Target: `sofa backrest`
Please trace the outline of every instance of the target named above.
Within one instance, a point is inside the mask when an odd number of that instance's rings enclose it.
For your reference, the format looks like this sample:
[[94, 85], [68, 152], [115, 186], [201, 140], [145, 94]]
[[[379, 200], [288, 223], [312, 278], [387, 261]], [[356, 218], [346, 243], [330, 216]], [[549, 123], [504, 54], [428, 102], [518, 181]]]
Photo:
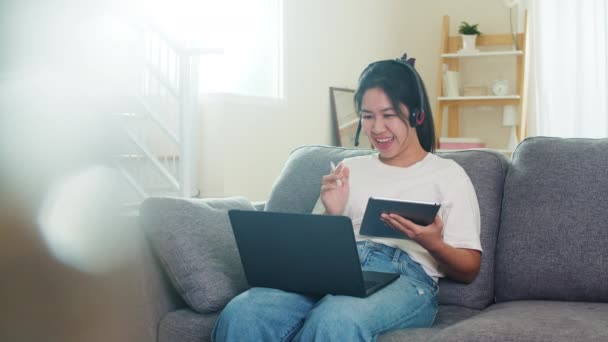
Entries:
[[481, 228], [480, 234], [482, 249], [481, 269], [473, 283], [467, 285], [452, 281], [447, 278], [440, 279], [439, 286], [439, 303], [446, 305], [458, 305], [476, 309], [483, 309], [494, 302], [494, 281], [495, 253], [501, 210], [504, 182], [509, 164], [509, 160], [502, 154], [487, 150], [469, 150], [438, 154], [442, 157], [452, 159], [461, 165], [468, 175], [475, 189], [479, 204]]
[[[508, 160], [501, 154], [485, 150], [470, 150], [447, 153], [438, 153], [442, 157], [452, 159], [461, 165], [470, 177], [477, 194], [481, 216], [481, 239], [483, 251], [481, 272], [472, 284], [466, 285], [442, 279], [440, 283], [440, 303], [458, 305], [478, 309], [483, 309], [494, 301], [494, 254], [502, 197], [503, 183], [508, 165]], [[319, 196], [322, 176], [330, 172], [330, 161], [337, 163], [348, 157], [374, 153], [374, 151], [322, 146], [304, 146], [292, 151], [281, 174], [273, 187], [265, 211], [307, 213], [311, 212]]]
[[501, 221], [496, 260], [496, 301], [529, 300], [608, 301], [608, 139], [572, 139], [537, 137], [524, 140], [516, 150], [506, 178]]
[[293, 150], [290, 154], [286, 162], [282, 171], [274, 184], [265, 207], [265, 211], [300, 213], [310, 213], [319, 197], [322, 177], [330, 172], [330, 161], [336, 165], [341, 161], [346, 158], [374, 153], [372, 150], [351, 149], [347, 148], [316, 145], [306, 145]]

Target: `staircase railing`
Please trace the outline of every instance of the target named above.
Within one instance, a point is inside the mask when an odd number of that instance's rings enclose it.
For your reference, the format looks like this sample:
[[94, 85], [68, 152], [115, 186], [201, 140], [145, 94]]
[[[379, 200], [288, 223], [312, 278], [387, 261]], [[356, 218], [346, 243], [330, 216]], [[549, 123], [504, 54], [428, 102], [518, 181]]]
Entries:
[[194, 134], [199, 109], [198, 98], [199, 61], [201, 55], [222, 53], [221, 49], [188, 48], [169, 37], [158, 28], [150, 24], [143, 24], [138, 27], [142, 43], [142, 55], [139, 63], [142, 67], [140, 94], [136, 96], [137, 100], [135, 112], [123, 113], [121, 117], [121, 125], [131, 145], [130, 149], [118, 157], [118, 168], [141, 199], [151, 195], [160, 194], [190, 197], [196, 194], [196, 144]]

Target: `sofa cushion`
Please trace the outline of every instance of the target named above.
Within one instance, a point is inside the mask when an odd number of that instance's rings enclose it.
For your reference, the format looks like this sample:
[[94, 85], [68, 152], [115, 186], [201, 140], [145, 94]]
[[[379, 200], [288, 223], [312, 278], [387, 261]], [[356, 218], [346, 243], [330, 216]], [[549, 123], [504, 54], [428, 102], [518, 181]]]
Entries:
[[506, 179], [500, 232], [498, 240], [496, 274], [496, 301], [503, 301], [533, 299], [608, 302], [608, 139], [571, 139], [539, 137], [524, 140], [516, 150]]
[[[481, 220], [481, 239], [483, 251], [481, 271], [475, 281], [468, 286], [445, 279], [440, 280], [440, 303], [463, 306], [475, 309], [482, 309], [494, 301], [494, 254], [502, 197], [502, 192], [508, 161], [502, 154], [486, 150], [470, 150], [447, 153], [437, 153], [441, 157], [453, 159], [462, 166], [469, 176], [476, 191], [480, 208]], [[311, 212], [320, 193], [321, 177], [330, 171], [330, 161], [337, 163], [348, 157], [372, 153], [375, 151], [323, 146], [305, 146], [292, 151], [282, 172], [273, 188], [265, 210], [272, 211], [306, 213]]]
[[608, 303], [593, 303], [546, 301], [516, 301], [497, 304], [491, 306], [478, 315], [445, 328], [435, 335], [434, 341], [471, 342], [478, 341], [482, 342], [489, 341], [569, 342], [578, 341], [593, 342], [608, 341], [608, 331], [606, 320], [608, 316]]
[[432, 340], [434, 336], [436, 336], [444, 329], [452, 325], [472, 317], [480, 313], [481, 311], [457, 306], [449, 306], [439, 305], [438, 312], [432, 327], [428, 328], [421, 328], [401, 329], [382, 334], [378, 337], [378, 341], [383, 342], [401, 342], [405, 341], [410, 342], [416, 342], [414, 341], [424, 342]]
[[[211, 332], [220, 313], [201, 314], [188, 309], [181, 309], [168, 314], [162, 319], [159, 329], [159, 342], [180, 342], [211, 341]], [[378, 341], [386, 342], [393, 341], [428, 341], [443, 329], [452, 325], [479, 314], [480, 311], [454, 306], [440, 306], [434, 323], [431, 328], [403, 329], [380, 335]]]
[[184, 300], [191, 308], [201, 313], [213, 312], [222, 309], [228, 301], [247, 288], [246, 281], [226, 210], [232, 209], [255, 210], [245, 198], [204, 199], [151, 198], [143, 202], [140, 211], [140, 220], [152, 247], [173, 285]]
[[195, 312], [190, 309], [182, 309], [170, 313], [165, 316], [160, 323], [158, 335], [158, 342], [204, 342], [211, 341], [211, 332], [219, 316], [219, 312], [203, 314]]

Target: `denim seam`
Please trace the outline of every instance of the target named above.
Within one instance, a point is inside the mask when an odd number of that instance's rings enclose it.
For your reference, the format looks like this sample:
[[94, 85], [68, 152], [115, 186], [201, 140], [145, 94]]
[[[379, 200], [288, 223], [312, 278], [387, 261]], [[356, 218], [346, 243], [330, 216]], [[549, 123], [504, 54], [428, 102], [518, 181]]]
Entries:
[[300, 320], [298, 323], [289, 330], [287, 332], [280, 340], [283, 341], [287, 341], [291, 340], [292, 335], [300, 329], [303, 325], [304, 320]]
[[360, 257], [361, 261], [361, 266], [363, 267], [367, 265], [369, 261], [371, 252], [367, 246], [366, 244], [366, 248], [363, 249], [363, 253]]
[[434, 313], [433, 318], [427, 328], [433, 326], [437, 318], [438, 310], [439, 303], [438, 302], [437, 294], [438, 290], [432, 297], [435, 302], [436, 302], [435, 307], [437, 308], [435, 311], [435, 315]]
[[402, 250], [396, 248], [393, 257], [392, 261], [395, 262], [399, 262], [399, 260], [401, 256], [401, 254], [403, 254], [404, 253], [400, 251]]
[[[431, 284], [435, 284], [435, 281], [430, 277], [424, 271], [420, 272], [420, 271], [413, 268], [406, 262], [401, 261], [398, 265], [398, 269], [402, 272], [402, 275], [406, 276], [415, 280], [420, 283], [424, 284], [432, 288]], [[406, 269], [406, 268], [412, 272], [419, 276], [423, 276], [428, 278], [429, 282], [424, 282], [420, 280], [415, 278], [414, 276], [409, 274]]]
[[[406, 276], [415, 280], [430, 287], [436, 286], [436, 282], [422, 269], [417, 269], [411, 266], [407, 260], [400, 260], [398, 263], [398, 269], [402, 275]], [[417, 279], [412, 275], [408, 272], [408, 270], [415, 274], [415, 275], [424, 277], [428, 278], [428, 282], [424, 282], [421, 280]], [[416, 262], [413, 259], [412, 262]]]
[[373, 250], [381, 253], [387, 256], [392, 258], [394, 257], [394, 253], [390, 254], [385, 251], [383, 247], [382, 249], [381, 246], [384, 246], [395, 250], [399, 250], [396, 248], [390, 247], [385, 245], [381, 245], [372, 241], [369, 241], [369, 244], [366, 244], [366, 247], [369, 247], [370, 250]]

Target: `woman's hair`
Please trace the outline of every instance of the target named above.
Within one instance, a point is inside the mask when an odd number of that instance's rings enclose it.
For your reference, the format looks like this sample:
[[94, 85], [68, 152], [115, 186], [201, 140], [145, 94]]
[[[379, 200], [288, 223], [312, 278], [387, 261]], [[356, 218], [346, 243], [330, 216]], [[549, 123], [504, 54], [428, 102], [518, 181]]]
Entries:
[[404, 104], [410, 113], [415, 110], [420, 110], [424, 112], [424, 119], [422, 123], [416, 126], [416, 130], [419, 141], [424, 150], [433, 153], [436, 148], [434, 122], [426, 90], [423, 82], [419, 75], [412, 66], [406, 64], [406, 62], [401, 60], [385, 60], [370, 64], [362, 73], [359, 79], [359, 84], [354, 96], [356, 110], [361, 118], [361, 112], [362, 100], [365, 93], [368, 89], [381, 88], [390, 100], [394, 109], [396, 110], [400, 118], [409, 126], [410, 119], [405, 114], [401, 112], [400, 104]]

